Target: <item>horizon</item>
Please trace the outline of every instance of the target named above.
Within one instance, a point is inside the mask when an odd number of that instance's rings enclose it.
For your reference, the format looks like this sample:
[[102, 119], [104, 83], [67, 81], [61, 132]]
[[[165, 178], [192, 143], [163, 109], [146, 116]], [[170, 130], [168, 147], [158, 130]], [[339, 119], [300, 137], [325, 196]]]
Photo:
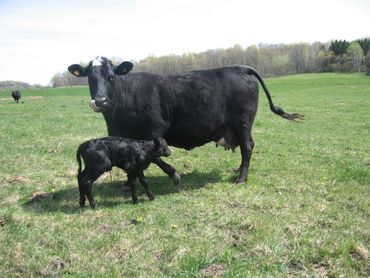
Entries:
[[[312, 42], [314, 43], [302, 42], [294, 42], [287, 44], [282, 43], [276, 44], [265, 43], [261, 43], [245, 46], [240, 46], [246, 49], [249, 47], [256, 46], [257, 48], [261, 48], [261, 45], [273, 46], [276, 45], [286, 45], [303, 44], [307, 44], [305, 43], [311, 44], [318, 43], [325, 44], [329, 44], [333, 41], [335, 41], [335, 39], [326, 42], [316, 41]], [[171, 56], [173, 55], [180, 56], [180, 57], [185, 54], [190, 53], [201, 54], [199, 53], [220, 49], [224, 49], [231, 48], [240, 44], [233, 44], [235, 45], [225, 48], [215, 48], [209, 49], [199, 52], [187, 52], [176, 54], [166, 54], [159, 56], [154, 55], [156, 57], [160, 58], [161, 57]], [[33, 84], [20, 80], [0, 80], [0, 84], [2, 82], [15, 82], [24, 83], [33, 87], [39, 86], [44, 87], [48, 87], [53, 86], [49, 83], [50, 84], [39, 84], [35, 83]], [[140, 63], [141, 61], [153, 56], [151, 54], [137, 61], [131, 60], [131, 62], [136, 63]], [[94, 59], [92, 59], [88, 61], [81, 61], [77, 63], [83, 64], [87, 64], [91, 61]], [[52, 74], [64, 73], [68, 71], [68, 68], [63, 71], [57, 72]], [[115, 59], [120, 57], [116, 57], [112, 56], [113, 57], [105, 57], [109, 59]], [[354, 41], [364, 38], [369, 38], [368, 36], [356, 39]], [[352, 41], [347, 41], [350, 42]], [[80, 85], [75, 85], [78, 86]]]
[[126, 1], [108, 0], [103, 3], [95, 0], [65, 1], [51, 0], [47, 2], [19, 0], [0, 1], [0, 22], [3, 27], [0, 31], [0, 58], [2, 62], [0, 77], [0, 81], [19, 81], [33, 84], [48, 85], [54, 74], [66, 71], [70, 64], [90, 61], [97, 56], [116, 57], [137, 62], [150, 56], [181, 55], [187, 53], [198, 53], [213, 49], [228, 48], [238, 44], [245, 48], [254, 45], [265, 44], [328, 43], [333, 40], [343, 40], [352, 41], [363, 38], [369, 37], [370, 15], [370, 2], [362, 0], [351, 0], [298, 2], [291, 0], [284, 0], [277, 2], [265, 0], [257, 2], [238, 0], [223, 1], [219, 0], [189, 1], [181, 0], [176, 1], [164, 0], [153, 2], [146, 0], [132, 0]]

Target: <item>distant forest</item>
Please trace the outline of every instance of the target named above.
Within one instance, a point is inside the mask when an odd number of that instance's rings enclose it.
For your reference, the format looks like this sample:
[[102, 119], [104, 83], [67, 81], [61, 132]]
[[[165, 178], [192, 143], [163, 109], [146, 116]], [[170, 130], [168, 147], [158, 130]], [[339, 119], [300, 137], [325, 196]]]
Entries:
[[18, 81], [0, 81], [0, 91], [3, 90], [21, 90], [35, 88], [40, 88], [44, 86], [38, 85], [30, 85], [29, 83]]
[[[151, 56], [137, 62], [134, 61], [134, 72], [144, 71], [159, 74], [165, 74], [220, 67], [240, 64], [252, 66], [256, 69], [265, 77], [302, 73], [323, 72], [364, 72], [370, 75], [370, 38], [363, 38], [351, 42], [344, 40], [337, 40], [326, 43], [317, 42], [313, 43], [277, 44], [262, 44], [250, 46], [246, 48], [238, 45], [225, 49], [215, 49], [209, 50], [199, 53], [186, 53], [182, 55], [168, 55], [159, 57]], [[54, 87], [83, 85], [87, 85], [87, 79], [74, 77], [67, 71], [53, 75], [50, 84]], [[120, 63], [121, 59], [114, 57], [109, 58], [115, 63]]]

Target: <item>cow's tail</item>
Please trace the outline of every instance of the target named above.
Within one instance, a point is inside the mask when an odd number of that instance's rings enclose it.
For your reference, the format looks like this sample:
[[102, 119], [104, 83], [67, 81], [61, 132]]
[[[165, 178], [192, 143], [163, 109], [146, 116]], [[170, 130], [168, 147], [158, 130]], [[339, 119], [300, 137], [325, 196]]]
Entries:
[[242, 66], [243, 70], [248, 74], [252, 74], [253, 75], [257, 78], [261, 85], [268, 99], [271, 111], [280, 116], [286, 119], [293, 121], [302, 120], [304, 116], [298, 113], [288, 113], [286, 112], [281, 108], [274, 105], [270, 94], [262, 78], [258, 72], [254, 69], [250, 67], [246, 66]]

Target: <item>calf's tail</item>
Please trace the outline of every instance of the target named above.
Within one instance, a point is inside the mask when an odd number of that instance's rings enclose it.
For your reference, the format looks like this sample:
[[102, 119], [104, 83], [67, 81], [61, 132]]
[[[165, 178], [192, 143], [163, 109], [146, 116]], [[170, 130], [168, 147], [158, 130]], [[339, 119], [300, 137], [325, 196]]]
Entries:
[[81, 154], [80, 156], [81, 150], [80, 151], [81, 147], [79, 147], [76, 153], [76, 157], [78, 164], [78, 176], [80, 175], [82, 167], [81, 158]]
[[255, 76], [260, 83], [268, 99], [271, 111], [280, 116], [286, 119], [293, 121], [302, 120], [304, 116], [298, 113], [288, 113], [286, 112], [281, 108], [274, 105], [270, 94], [262, 78], [258, 72], [254, 69], [250, 67], [246, 66], [243, 66], [242, 69], [248, 74]]

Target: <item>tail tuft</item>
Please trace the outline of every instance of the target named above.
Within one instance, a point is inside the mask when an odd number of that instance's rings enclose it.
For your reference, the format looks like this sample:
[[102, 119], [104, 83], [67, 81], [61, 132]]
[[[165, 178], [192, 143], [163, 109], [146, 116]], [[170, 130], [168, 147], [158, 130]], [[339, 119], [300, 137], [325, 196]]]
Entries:
[[250, 67], [246, 66], [241, 66], [241, 69], [248, 74], [254, 75], [260, 83], [264, 91], [269, 102], [271, 111], [280, 116], [288, 120], [294, 121], [303, 120], [304, 115], [302, 115], [298, 113], [288, 113], [286, 112], [281, 108], [274, 105], [270, 94], [262, 78], [256, 70]]
[[304, 119], [304, 115], [297, 113], [289, 113], [285, 112], [282, 108], [276, 106], [272, 106], [271, 109], [274, 113], [286, 119], [293, 121], [303, 120]]

